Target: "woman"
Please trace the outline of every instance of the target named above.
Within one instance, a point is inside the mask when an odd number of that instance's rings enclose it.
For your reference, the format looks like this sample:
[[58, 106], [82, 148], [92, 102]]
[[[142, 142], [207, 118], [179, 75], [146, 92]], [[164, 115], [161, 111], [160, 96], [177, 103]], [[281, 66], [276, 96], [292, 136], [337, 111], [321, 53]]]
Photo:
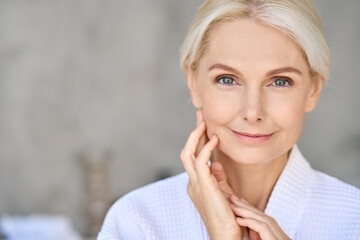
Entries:
[[314, 109], [329, 73], [329, 51], [322, 32], [320, 19], [309, 0], [207, 0], [199, 9], [185, 39], [181, 52], [181, 65], [186, 73], [188, 85], [194, 106], [198, 108], [196, 129], [190, 134], [180, 156], [187, 172], [136, 190], [117, 201], [108, 213], [98, 239], [260, 239], [264, 240], [283, 239], [360, 239], [360, 190], [323, 173], [313, 170], [296, 145], [301, 133], [304, 114]]

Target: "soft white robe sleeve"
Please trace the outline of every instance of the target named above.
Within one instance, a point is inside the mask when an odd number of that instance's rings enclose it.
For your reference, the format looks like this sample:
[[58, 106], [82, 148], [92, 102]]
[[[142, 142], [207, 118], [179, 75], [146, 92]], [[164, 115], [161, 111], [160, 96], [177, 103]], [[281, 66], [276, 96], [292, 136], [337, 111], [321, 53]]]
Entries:
[[142, 231], [140, 226], [141, 222], [131, 209], [126, 200], [127, 199], [120, 199], [111, 207], [106, 216], [101, 230], [98, 235], [97, 240], [141, 240], [145, 239]]

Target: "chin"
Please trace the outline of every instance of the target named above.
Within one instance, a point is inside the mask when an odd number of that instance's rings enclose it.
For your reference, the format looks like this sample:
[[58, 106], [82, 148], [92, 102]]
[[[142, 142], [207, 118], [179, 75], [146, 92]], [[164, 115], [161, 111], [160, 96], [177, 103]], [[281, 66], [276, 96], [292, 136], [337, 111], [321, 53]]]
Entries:
[[239, 164], [256, 165], [263, 164], [267, 164], [277, 158], [288, 152], [291, 147], [287, 148], [283, 148], [279, 149], [274, 146], [271, 147], [270, 145], [266, 146], [257, 145], [249, 146], [239, 146], [234, 148], [228, 149], [220, 143], [218, 147], [218, 151], [219, 151], [221, 155], [226, 155], [230, 159], [235, 162]]
[[270, 162], [274, 159], [274, 157], [266, 155], [267, 154], [258, 154], [256, 155], [244, 153], [241, 153], [237, 154], [231, 154], [235, 156], [231, 157], [230, 157], [233, 161], [239, 164], [254, 165], [266, 164]]

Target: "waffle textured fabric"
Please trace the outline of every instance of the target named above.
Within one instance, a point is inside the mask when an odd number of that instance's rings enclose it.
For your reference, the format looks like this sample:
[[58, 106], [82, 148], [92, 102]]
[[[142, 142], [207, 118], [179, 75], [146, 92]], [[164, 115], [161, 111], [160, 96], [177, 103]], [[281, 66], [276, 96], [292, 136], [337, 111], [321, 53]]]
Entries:
[[[266, 214], [272, 216], [291, 239], [306, 240], [360, 240], [360, 190], [335, 178], [315, 170], [314, 171], [295, 145], [292, 150], [286, 165], [275, 185], [265, 209]], [[188, 176], [185, 172], [178, 175], [146, 186], [133, 191], [121, 198], [112, 206], [107, 214], [102, 228], [98, 236], [98, 240], [138, 240], [142, 239], [153, 240], [192, 240], [209, 239], [206, 229], [197, 211], [187, 193]]]

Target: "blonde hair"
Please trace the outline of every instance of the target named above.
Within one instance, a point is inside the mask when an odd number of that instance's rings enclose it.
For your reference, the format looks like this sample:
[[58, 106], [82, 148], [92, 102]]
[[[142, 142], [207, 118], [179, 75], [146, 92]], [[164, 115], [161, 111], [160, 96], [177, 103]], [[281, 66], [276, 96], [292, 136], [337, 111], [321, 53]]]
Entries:
[[315, 8], [309, 0], [206, 0], [200, 7], [197, 12], [183, 43], [180, 53], [180, 65], [183, 70], [188, 67], [195, 71], [197, 69], [200, 58], [202, 57], [207, 48], [209, 35], [215, 29], [217, 25], [225, 21], [233, 20], [241, 18], [248, 18], [259, 21], [259, 23], [265, 24], [273, 27], [283, 32], [295, 41], [303, 51], [310, 68], [311, 72], [321, 75], [326, 81], [329, 77], [330, 61], [330, 52], [323, 33], [321, 20]]

